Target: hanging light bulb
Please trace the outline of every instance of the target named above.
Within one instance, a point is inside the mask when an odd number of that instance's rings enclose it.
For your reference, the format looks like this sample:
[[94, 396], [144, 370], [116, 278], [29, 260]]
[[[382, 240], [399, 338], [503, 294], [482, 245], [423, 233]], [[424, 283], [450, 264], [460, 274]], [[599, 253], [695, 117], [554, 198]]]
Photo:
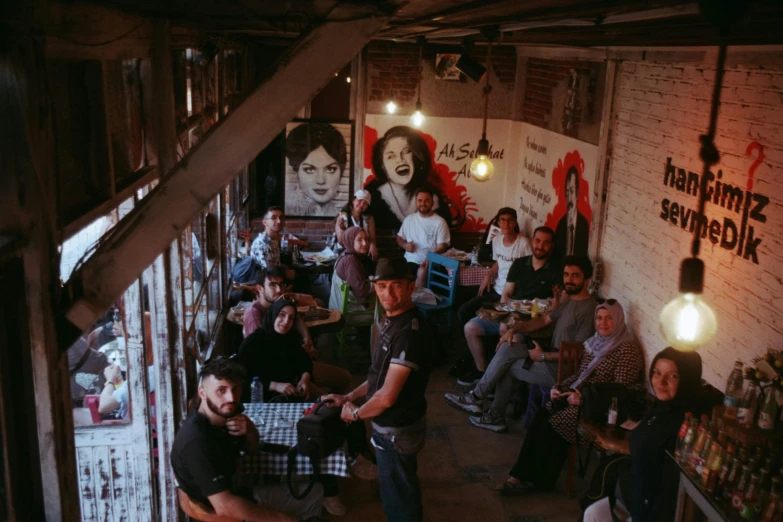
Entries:
[[479, 182], [484, 182], [489, 180], [494, 174], [494, 166], [489, 157], [489, 143], [486, 136], [488, 105], [488, 99], [492, 88], [489, 82], [490, 75], [489, 70], [491, 66], [491, 58], [492, 38], [491, 33], [487, 33], [488, 41], [487, 67], [486, 78], [486, 83], [483, 89], [484, 103], [484, 108], [482, 134], [476, 151], [477, 157], [471, 164], [470, 169], [470, 174], [473, 179]]
[[695, 350], [710, 340], [717, 331], [717, 319], [714, 312], [702, 299], [705, 268], [703, 261], [699, 259], [701, 236], [703, 227], [707, 221], [704, 217], [706, 201], [711, 198], [707, 192], [710, 169], [719, 162], [719, 153], [714, 143], [727, 48], [728, 30], [725, 25], [721, 30], [715, 82], [711, 104], [711, 111], [707, 133], [700, 136], [701, 145], [700, 157], [703, 162], [703, 169], [698, 192], [698, 208], [694, 219], [696, 223], [691, 244], [691, 257], [683, 260], [680, 271], [679, 296], [665, 305], [659, 316], [659, 326], [666, 341], [675, 348], [681, 350]]
[[396, 113], [397, 109], [397, 107], [396, 103], [392, 100], [391, 100], [386, 104], [385, 109], [388, 114], [392, 114]]
[[684, 260], [681, 266], [679, 296], [668, 303], [661, 312], [659, 319], [659, 326], [664, 337], [671, 346], [679, 350], [694, 350], [709, 341], [717, 331], [717, 321], [714, 311], [703, 301], [702, 296], [704, 272], [704, 263], [698, 258], [692, 257]]
[[421, 110], [421, 103], [419, 100], [416, 104], [416, 109], [411, 118], [412, 123], [415, 127], [420, 128], [424, 122], [425, 118]]
[[488, 155], [489, 145], [484, 136], [479, 142], [476, 159], [471, 163], [470, 170], [471, 177], [477, 181], [482, 182], [489, 180], [492, 176], [494, 172], [494, 165], [489, 159]]

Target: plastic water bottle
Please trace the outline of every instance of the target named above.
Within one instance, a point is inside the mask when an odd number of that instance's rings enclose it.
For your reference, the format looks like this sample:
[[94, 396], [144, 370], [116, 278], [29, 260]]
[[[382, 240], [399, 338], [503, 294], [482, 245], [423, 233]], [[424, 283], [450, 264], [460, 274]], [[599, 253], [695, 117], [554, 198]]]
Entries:
[[255, 404], [264, 404], [264, 394], [263, 385], [258, 376], [253, 378], [251, 386], [251, 402]]
[[470, 255], [470, 260], [471, 266], [475, 266], [479, 264], [479, 247], [478, 245], [473, 248], [473, 249]]

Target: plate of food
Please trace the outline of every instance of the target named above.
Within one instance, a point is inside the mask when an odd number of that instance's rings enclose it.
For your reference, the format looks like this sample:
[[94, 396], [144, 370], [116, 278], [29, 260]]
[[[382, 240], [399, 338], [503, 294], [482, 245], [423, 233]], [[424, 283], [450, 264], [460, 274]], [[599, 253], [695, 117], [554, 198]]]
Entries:
[[470, 261], [470, 256], [468, 253], [453, 249], [443, 254], [446, 257], [457, 260], [461, 262]]

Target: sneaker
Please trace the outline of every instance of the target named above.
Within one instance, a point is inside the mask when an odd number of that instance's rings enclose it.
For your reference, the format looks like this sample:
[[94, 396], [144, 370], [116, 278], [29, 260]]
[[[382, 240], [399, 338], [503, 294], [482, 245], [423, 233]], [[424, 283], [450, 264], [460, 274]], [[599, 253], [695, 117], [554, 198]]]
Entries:
[[488, 411], [479, 416], [470, 416], [470, 422], [475, 426], [495, 432], [504, 432], [508, 429], [504, 419], [494, 417], [489, 410]]
[[474, 396], [471, 390], [462, 394], [448, 393], [445, 394], [445, 400], [448, 404], [457, 409], [464, 412], [480, 415], [482, 412], [482, 401]]
[[476, 385], [480, 381], [484, 374], [484, 372], [478, 370], [474, 370], [458, 378], [457, 383], [461, 386], [472, 387]]
[[334, 516], [342, 516], [346, 514], [347, 510], [342, 502], [339, 497], [335, 496], [331, 497], [324, 497], [323, 505], [328, 513]]
[[378, 466], [362, 455], [358, 455], [355, 460], [350, 470], [353, 475], [362, 480], [370, 481], [378, 479]]

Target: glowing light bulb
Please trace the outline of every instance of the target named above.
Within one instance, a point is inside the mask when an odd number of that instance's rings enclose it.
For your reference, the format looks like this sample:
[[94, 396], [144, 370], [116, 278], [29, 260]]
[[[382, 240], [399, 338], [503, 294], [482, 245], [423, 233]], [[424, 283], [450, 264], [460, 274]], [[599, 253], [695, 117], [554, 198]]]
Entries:
[[351, 79], [349, 75], [347, 78], [346, 76], [346, 81], [347, 83], [351, 83]]
[[392, 114], [396, 113], [397, 109], [397, 105], [394, 101], [390, 101], [386, 104], [385, 108], [388, 114]]
[[483, 182], [489, 180], [492, 176], [494, 172], [494, 166], [486, 155], [480, 155], [471, 163], [470, 170], [470, 174], [476, 181]]
[[421, 127], [424, 122], [425, 118], [423, 114], [420, 110], [416, 110], [413, 114], [411, 118], [412, 125], [413, 124], [416, 128]]
[[717, 331], [717, 321], [714, 311], [703, 301], [701, 294], [691, 293], [681, 293], [678, 297], [668, 303], [663, 309], [659, 318], [659, 326], [664, 337], [671, 346], [679, 350], [695, 350], [710, 340]]

